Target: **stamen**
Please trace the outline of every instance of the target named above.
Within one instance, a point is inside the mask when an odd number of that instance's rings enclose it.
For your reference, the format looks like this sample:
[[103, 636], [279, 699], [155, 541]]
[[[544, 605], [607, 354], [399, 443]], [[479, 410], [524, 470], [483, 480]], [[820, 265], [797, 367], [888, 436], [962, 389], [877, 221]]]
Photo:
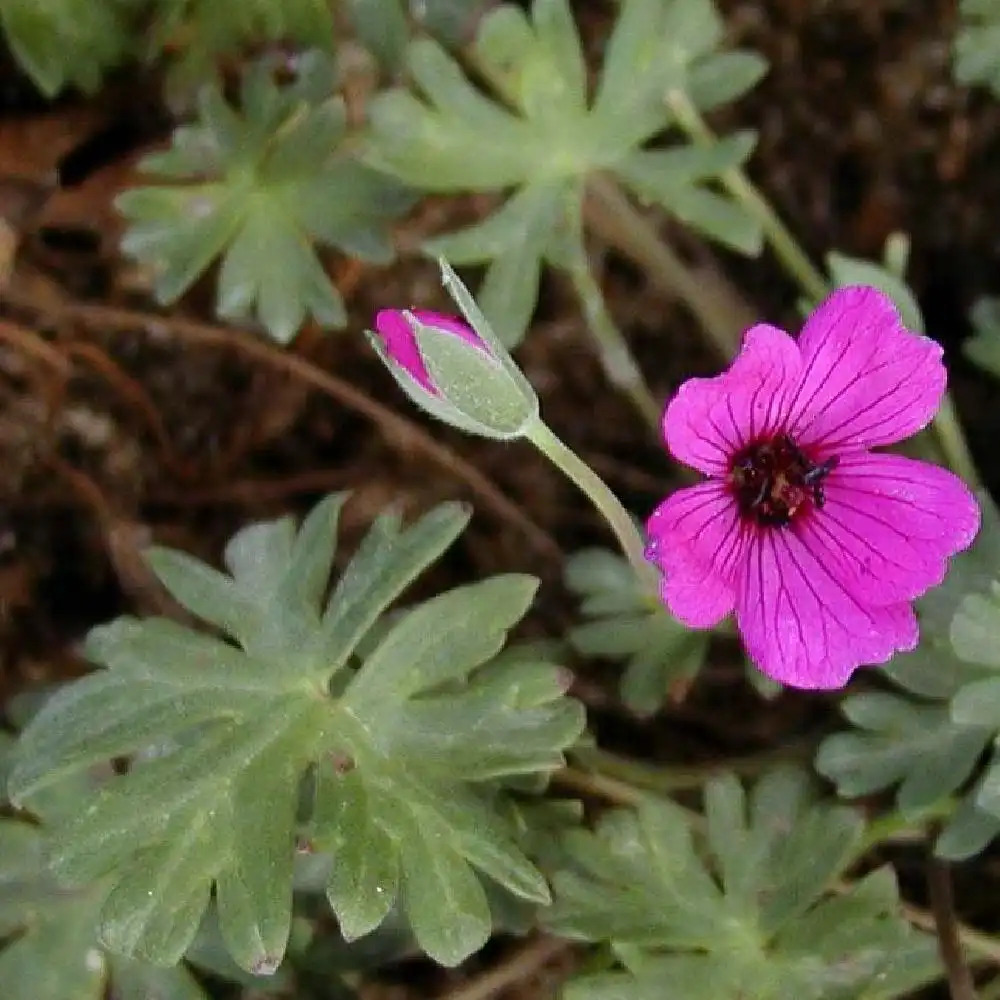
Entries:
[[785, 526], [803, 510], [812, 506], [821, 509], [826, 501], [822, 483], [839, 461], [835, 456], [817, 464], [803, 453], [788, 434], [780, 434], [772, 438], [755, 442], [738, 453], [732, 464], [729, 480], [741, 512], [762, 525]]

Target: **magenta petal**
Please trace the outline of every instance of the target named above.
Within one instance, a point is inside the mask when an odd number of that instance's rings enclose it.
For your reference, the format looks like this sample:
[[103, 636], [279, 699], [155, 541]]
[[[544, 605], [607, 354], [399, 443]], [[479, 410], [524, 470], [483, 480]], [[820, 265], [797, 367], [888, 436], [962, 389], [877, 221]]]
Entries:
[[427, 310], [411, 310], [411, 314], [423, 324], [454, 334], [471, 344], [485, 350], [485, 346], [477, 334], [466, 324], [457, 318]]
[[979, 527], [979, 508], [971, 491], [959, 477], [941, 467], [895, 455], [862, 453], [844, 456], [825, 482], [826, 505], [802, 520], [802, 532], [808, 535], [809, 546], [850, 591], [862, 601], [883, 605], [916, 598], [943, 581], [949, 557], [970, 545]]
[[[403, 311], [399, 310], [380, 310], [376, 316], [376, 331], [381, 337], [389, 356], [428, 392], [436, 392], [418, 348], [416, 339]], [[456, 318], [425, 310], [410, 310], [411, 315], [423, 324], [452, 334], [482, 350], [487, 349], [473, 330]]]
[[[426, 390], [433, 393], [435, 389], [419, 352], [414, 334], [403, 312], [399, 310], [380, 310], [376, 316], [375, 328], [382, 340], [387, 352], [394, 362], [407, 371], [412, 378]], [[420, 314], [414, 313], [418, 318]]]
[[746, 330], [740, 353], [727, 371], [713, 378], [688, 380], [682, 384], [664, 413], [663, 433], [670, 452], [680, 461], [706, 474], [721, 475], [728, 472], [733, 455], [747, 442], [779, 429], [787, 408], [787, 401], [797, 382], [800, 366], [800, 355], [795, 343], [784, 331], [762, 324]]
[[801, 383], [790, 406], [787, 430], [800, 445], [818, 446], [822, 454], [833, 454], [851, 447], [865, 448], [893, 443], [908, 437], [929, 423], [938, 406], [947, 380], [940, 347], [934, 340], [906, 331], [889, 297], [871, 287], [848, 287], [832, 293], [810, 316], [797, 340], [804, 364]]
[[649, 542], [646, 556], [664, 572], [660, 595], [673, 614], [681, 621], [693, 627], [704, 628], [715, 624], [733, 609], [738, 568], [746, 543], [745, 533], [732, 498], [723, 484], [709, 482], [677, 491], [660, 504], [647, 523]]
[[842, 687], [856, 667], [886, 662], [896, 651], [913, 649], [918, 639], [917, 621], [911, 607], [903, 602], [874, 608], [860, 600], [833, 574], [822, 553], [813, 552], [806, 537], [793, 528], [782, 531], [760, 531], [754, 537], [737, 595], [737, 620], [748, 654], [765, 674], [785, 684], [799, 688], [826, 689]]

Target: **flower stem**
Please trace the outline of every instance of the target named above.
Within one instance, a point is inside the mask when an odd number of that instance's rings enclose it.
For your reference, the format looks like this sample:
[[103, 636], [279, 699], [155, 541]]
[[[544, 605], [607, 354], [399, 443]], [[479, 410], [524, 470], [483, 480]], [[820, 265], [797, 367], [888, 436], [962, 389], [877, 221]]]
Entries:
[[606, 240], [644, 270], [663, 291], [680, 299], [697, 319], [715, 348], [727, 359], [735, 353], [744, 326], [743, 317], [724, 294], [711, 294], [722, 289], [714, 289], [688, 266], [659, 235], [642, 213], [636, 209], [614, 181], [607, 177], [597, 175], [588, 179], [585, 204], [585, 220], [589, 229]]
[[976, 993], [972, 977], [964, 956], [954, 905], [953, 890], [948, 864], [930, 855], [927, 862], [927, 882], [941, 959], [945, 967], [952, 1000], [976, 1000]]
[[[719, 181], [735, 201], [760, 223], [766, 240], [789, 275], [807, 297], [816, 302], [823, 298], [832, 290], [829, 282], [816, 267], [767, 199], [740, 167], [731, 167], [719, 175]], [[932, 425], [941, 452], [949, 468], [973, 486], [979, 484], [979, 477], [950, 396], [946, 391]], [[666, 99], [678, 125], [695, 143], [708, 148], [718, 140], [687, 95], [682, 90], [670, 90]]]
[[[740, 167], [731, 167], [719, 175], [719, 180], [735, 201], [760, 223], [765, 237], [789, 275], [794, 278], [806, 295], [815, 300], [822, 299], [829, 291], [828, 283], [764, 196]], [[718, 141], [686, 93], [680, 90], [671, 90], [665, 98], [680, 127], [695, 143], [707, 147], [714, 145]]]
[[629, 513], [600, 477], [548, 428], [539, 418], [526, 432], [525, 436], [584, 493], [607, 522], [644, 589], [652, 593], [657, 592], [657, 573], [644, 556], [644, 542]]
[[601, 363], [609, 382], [628, 396], [643, 419], [654, 431], [658, 431], [662, 408], [650, 390], [625, 338], [608, 311], [601, 289], [590, 268], [582, 240], [574, 242], [573, 256], [569, 271], [575, 290], [583, 308], [588, 327], [598, 347]]
[[957, 800], [953, 797], [947, 796], [933, 803], [916, 813], [905, 815], [899, 810], [889, 812], [870, 821], [867, 825], [866, 832], [855, 852], [855, 856], [859, 859], [881, 844], [902, 839], [925, 839], [927, 824], [944, 820], [953, 814], [957, 806]]

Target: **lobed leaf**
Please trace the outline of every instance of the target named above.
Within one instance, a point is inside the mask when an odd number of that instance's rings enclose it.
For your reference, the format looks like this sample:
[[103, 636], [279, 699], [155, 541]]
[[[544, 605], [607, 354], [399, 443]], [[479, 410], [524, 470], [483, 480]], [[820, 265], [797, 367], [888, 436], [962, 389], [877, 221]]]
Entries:
[[564, 697], [566, 681], [554, 664], [521, 656], [491, 662], [530, 603], [538, 581], [522, 576], [498, 577], [442, 594], [386, 623], [378, 620], [389, 604], [459, 533], [469, 515], [460, 505], [444, 505], [404, 530], [395, 514], [380, 516], [324, 605], [342, 495], [324, 499], [298, 528], [287, 518], [243, 528], [225, 549], [226, 575], [159, 549], [154, 557], [162, 577], [190, 610], [229, 630], [233, 641], [202, 635], [163, 619], [121, 619], [92, 633], [87, 651], [106, 668], [67, 686], [47, 701], [19, 740], [8, 781], [17, 802], [32, 805], [94, 765], [129, 756], [127, 772], [112, 773], [75, 808], [57, 812], [51, 836], [52, 869], [66, 886], [107, 885], [99, 908], [102, 938], [112, 951], [162, 965], [174, 964], [190, 946], [214, 890], [220, 934], [235, 961], [247, 971], [269, 975], [282, 960], [290, 930], [295, 845], [333, 854], [327, 894], [348, 938], [373, 931], [399, 900], [419, 942], [434, 959], [453, 964], [481, 945], [492, 928], [481, 875], [531, 904], [549, 900], [545, 880], [524, 854], [501, 780], [542, 783], [583, 729], [583, 709]]
[[498, 98], [486, 93], [438, 43], [421, 38], [410, 45], [408, 63], [415, 93], [398, 86], [376, 96], [370, 106], [370, 142], [366, 161], [413, 186], [432, 191], [509, 191], [507, 200], [490, 218], [465, 230], [434, 238], [425, 248], [460, 263], [489, 263], [480, 295], [484, 312], [507, 346], [516, 346], [531, 316], [544, 263], [571, 270], [570, 261], [580, 256], [582, 200], [587, 180], [600, 172], [613, 171], [644, 200], [651, 201], [706, 235], [748, 253], [760, 252], [760, 225], [710, 185], [720, 172], [745, 158], [753, 142], [745, 134], [721, 145], [717, 152], [682, 146], [651, 150], [641, 148], [667, 129], [672, 121], [664, 97], [670, 87], [689, 89], [706, 106], [738, 95], [759, 76], [761, 61], [748, 55], [727, 60], [717, 52], [723, 30], [711, 0], [625, 0], [607, 47], [601, 82], [591, 102], [579, 36], [568, 0], [534, 0], [528, 13], [512, 3], [501, 4], [484, 19], [473, 48], [476, 68]]
[[688, 629], [675, 620], [660, 602], [651, 602], [638, 586], [634, 572], [623, 558], [607, 550], [589, 549], [574, 554], [566, 564], [566, 585], [581, 597], [580, 613], [587, 620], [571, 629], [568, 637], [571, 644], [583, 655], [623, 660], [626, 664], [620, 687], [621, 699], [635, 712], [646, 715], [656, 712], [673, 690], [682, 689], [700, 670], [708, 648], [709, 634]]
[[839, 793], [847, 797], [866, 795], [897, 784], [896, 802], [901, 812], [915, 816], [951, 797], [957, 799], [955, 810], [943, 829], [934, 849], [941, 856], [960, 860], [983, 849], [1000, 830], [1000, 780], [995, 763], [980, 764], [1000, 725], [1000, 689], [997, 676], [996, 638], [999, 621], [996, 604], [996, 585], [991, 582], [1000, 560], [1000, 533], [996, 509], [987, 496], [980, 496], [983, 524], [972, 547], [954, 558], [947, 580], [918, 601], [922, 639], [916, 651], [894, 657], [883, 670], [903, 691], [899, 693], [872, 693], [845, 698], [841, 708], [855, 729], [825, 738], [816, 759], [816, 768], [836, 783]]
[[572, 938], [608, 943], [618, 963], [618, 969], [576, 977], [566, 993], [573, 998], [661, 997], [666, 983], [672, 995], [710, 1000], [783, 1000], [789, 996], [844, 1000], [863, 996], [887, 998], [941, 976], [934, 939], [913, 931], [898, 915], [898, 891], [890, 869], [874, 871], [845, 892], [831, 893], [831, 885], [855, 856], [864, 828], [858, 815], [847, 809], [815, 802], [805, 775], [787, 768], [765, 774], [748, 796], [734, 776], [722, 775], [706, 787], [705, 855], [696, 849], [686, 814], [670, 803], [645, 799], [634, 813], [619, 811], [601, 818], [594, 834], [569, 833], [566, 844], [569, 860], [554, 878], [555, 904], [546, 922], [556, 932]]
[[317, 242], [381, 264], [393, 257], [387, 226], [413, 203], [411, 195], [399, 184], [358, 163], [342, 143], [347, 134], [344, 106], [332, 93], [333, 75], [314, 60], [301, 60], [298, 79], [282, 87], [274, 83], [267, 62], [258, 63], [244, 76], [239, 113], [226, 104], [217, 86], [204, 87], [199, 100], [200, 123], [177, 130], [170, 150], [143, 162], [146, 171], [180, 183], [136, 188], [121, 195], [116, 203], [130, 223], [121, 245], [125, 252], [154, 267], [158, 299], [165, 302], [179, 298], [216, 259], [221, 259], [216, 308], [227, 319], [245, 319], [255, 315], [275, 339], [288, 343], [309, 313], [324, 326], [340, 326], [347, 320], [342, 301], [313, 250]]
[[111, 956], [98, 941], [97, 933], [106, 887], [98, 883], [71, 891], [57, 885], [45, 867], [46, 837], [42, 829], [17, 820], [0, 818], [0, 932], [6, 940], [0, 948], [0, 972], [7, 1000], [101, 1000], [107, 994], [127, 1000], [140, 1000], [154, 994], [163, 1000], [208, 1000], [187, 965], [160, 968]]

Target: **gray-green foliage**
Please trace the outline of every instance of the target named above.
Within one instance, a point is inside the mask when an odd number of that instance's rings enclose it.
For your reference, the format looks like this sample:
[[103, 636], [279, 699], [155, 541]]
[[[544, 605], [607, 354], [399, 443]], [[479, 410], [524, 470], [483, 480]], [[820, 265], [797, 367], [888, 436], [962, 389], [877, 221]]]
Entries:
[[98, 88], [106, 71], [135, 56], [155, 59], [172, 43], [181, 53], [179, 69], [188, 79], [210, 74], [215, 57], [269, 41], [297, 42], [308, 48], [332, 45], [332, 15], [327, 0], [243, 0], [238, 4], [220, 4], [213, 0], [66, 0], [0, 0], [0, 21], [10, 49], [38, 87], [49, 96], [72, 84], [92, 92]]
[[616, 811], [602, 816], [594, 833], [572, 832], [565, 839], [570, 862], [553, 878], [555, 901], [546, 923], [556, 932], [575, 939], [609, 944], [617, 969], [579, 976], [566, 991], [567, 1000], [788, 1000], [852, 1000], [896, 997], [939, 974], [934, 941], [911, 930], [898, 915], [898, 890], [890, 869], [875, 870], [849, 887], [834, 884], [855, 857], [864, 832], [861, 818], [849, 808], [815, 802], [804, 774], [781, 768], [764, 776], [748, 796], [733, 775], [720, 776], [706, 786], [704, 838], [692, 833], [692, 816], [668, 801], [648, 798], [634, 811]]
[[415, 29], [430, 34], [451, 46], [459, 46], [467, 40], [486, 7], [480, 0], [354, 0], [345, 0], [357, 36], [388, 70], [397, 71], [403, 67], [406, 47]]
[[963, 349], [967, 357], [981, 368], [1000, 379], [1000, 298], [990, 297], [983, 297], [976, 302], [970, 312], [969, 316], [975, 334], [963, 343]]
[[658, 710], [674, 685], [682, 685], [694, 677], [704, 661], [710, 633], [685, 628], [657, 601], [644, 592], [633, 570], [625, 559], [607, 550], [589, 549], [574, 554], [567, 562], [565, 573], [566, 585], [581, 598], [579, 613], [586, 620], [569, 631], [569, 641], [582, 655], [622, 660], [625, 664], [620, 690], [624, 703], [638, 713], [649, 714]]
[[342, 326], [346, 319], [343, 303], [315, 251], [315, 244], [329, 245], [360, 259], [384, 263], [394, 256], [387, 226], [412, 204], [412, 196], [395, 181], [359, 163], [344, 143], [347, 131], [344, 103], [334, 95], [334, 68], [326, 57], [313, 53], [298, 59], [296, 80], [281, 87], [273, 79], [274, 66], [264, 59], [245, 73], [239, 112], [228, 104], [215, 84], [205, 87], [199, 96], [199, 123], [178, 128], [168, 151], [145, 158], [142, 168], [170, 183], [132, 189], [119, 197], [117, 204], [130, 223], [121, 245], [124, 251], [153, 267], [157, 297], [164, 302], [175, 300], [215, 261], [221, 258], [216, 308], [223, 317], [239, 319], [255, 314], [274, 339], [289, 342], [309, 312], [323, 325]]
[[978, 84], [988, 86], [996, 96], [1000, 96], [1000, 6], [993, 0], [960, 0], [960, 27], [954, 41], [953, 51], [955, 76], [958, 82], [965, 84]]
[[[290, 518], [249, 526], [226, 546], [226, 574], [170, 549], [152, 551], [151, 565], [177, 600], [223, 635], [196, 632], [169, 620], [121, 618], [90, 633], [88, 655], [105, 668], [64, 688], [45, 705], [19, 740], [9, 779], [11, 798], [30, 809], [54, 785], [98, 763], [131, 754], [129, 772], [108, 778], [79, 811], [60, 815], [51, 832], [52, 871], [69, 887], [105, 879], [109, 890], [101, 908], [101, 938], [112, 951], [165, 965], [174, 964], [189, 946], [214, 890], [221, 936], [240, 967], [257, 972], [274, 970], [285, 952], [291, 918], [294, 844], [334, 855], [327, 895], [348, 940], [376, 928], [398, 899], [421, 946], [439, 962], [455, 963], [483, 944], [491, 930], [490, 914], [480, 875], [527, 901], [548, 902], [547, 884], [519, 846], [503, 793], [504, 780], [543, 779], [583, 729], [582, 709], [565, 697], [563, 671], [550, 663], [515, 658], [484, 670], [530, 603], [538, 582], [522, 575], [500, 576], [448, 591], [385, 623], [379, 618], [391, 602], [461, 532], [469, 513], [457, 505], [442, 505], [406, 529], [395, 514], [380, 515], [326, 599], [341, 495], [320, 502], [298, 529]], [[358, 649], [374, 626], [379, 638]]]
[[116, 64], [127, 54], [130, 41], [129, 0], [48, 0], [42, 4], [34, 0], [0, 0], [0, 24], [12, 53], [42, 92], [51, 97], [66, 85], [75, 84], [89, 91], [97, 88], [107, 68]]
[[409, 38], [415, 30], [426, 31], [454, 46], [464, 41], [481, 13], [481, 0], [275, 0], [242, 0], [237, 4], [211, 0], [0, 0], [0, 25], [13, 54], [40, 89], [49, 96], [72, 84], [90, 92], [97, 89], [107, 71], [133, 58], [149, 62], [166, 58], [171, 79], [188, 85], [201, 82], [213, 74], [219, 57], [254, 51], [267, 44], [331, 50], [339, 39], [333, 27], [338, 6], [341, 19], [390, 70], [398, 67]]
[[672, 124], [665, 97], [671, 89], [683, 90], [703, 110], [733, 99], [748, 90], [765, 71], [761, 58], [748, 52], [718, 52], [724, 28], [711, 0], [625, 0], [605, 51], [603, 69], [595, 94], [591, 96], [578, 32], [567, 0], [535, 0], [529, 15], [512, 4], [503, 4], [484, 20], [474, 46], [476, 66], [498, 97], [488, 96], [437, 42], [421, 38], [410, 46], [408, 64], [416, 93], [398, 87], [381, 93], [372, 101], [370, 162], [427, 191], [503, 191], [510, 195], [490, 217], [466, 229], [430, 240], [426, 249], [455, 263], [489, 263], [478, 298], [491, 322], [508, 345], [518, 342], [534, 308], [542, 263], [549, 262], [570, 270], [579, 265], [582, 244], [581, 211], [586, 182], [603, 171], [613, 174], [642, 199], [661, 205], [681, 221], [745, 253], [758, 253], [762, 241], [759, 226], [739, 207], [712, 189], [711, 180], [748, 157], [755, 138], [743, 132], [708, 148], [683, 144], [646, 148], [648, 142]]
[[[109, 886], [101, 880], [69, 889], [58, 884], [48, 869], [48, 826], [62, 817], [84, 809], [96, 787], [93, 776], [78, 774], [51, 787], [36, 799], [33, 820], [8, 817], [0, 819], [0, 940], [0, 974], [5, 1000], [100, 1000], [108, 994], [124, 1000], [145, 1000], [152, 995], [162, 1000], [208, 1000], [186, 963], [165, 969], [109, 953], [98, 940], [99, 914]], [[260, 996], [266, 996], [270, 987], [281, 988], [287, 985], [286, 977], [279, 975], [266, 982], [258, 979], [250, 981]], [[200, 934], [196, 950], [207, 957], [211, 954], [210, 934]], [[232, 978], [232, 971], [221, 961], [210, 963], [217, 975]], [[0, 733], [4, 757], [9, 750], [9, 736]]]
[[158, 56], [173, 42], [177, 55], [171, 68], [175, 79], [200, 83], [212, 76], [218, 57], [249, 51], [267, 42], [330, 50], [334, 44], [333, 12], [330, 0], [242, 0], [238, 3], [221, 4], [214, 0], [152, 0], [149, 14], [151, 22], [142, 33], [148, 59]]
[[954, 795], [958, 804], [936, 843], [937, 854], [950, 858], [965, 858], [978, 852], [1000, 832], [1000, 762], [993, 756], [982, 767], [979, 763], [1000, 732], [1000, 658], [997, 653], [1000, 618], [995, 579], [996, 568], [1000, 563], [1000, 527], [994, 506], [982, 496], [983, 524], [973, 548], [955, 558], [945, 584], [929, 592], [918, 604], [922, 635], [920, 646], [911, 653], [897, 655], [883, 670], [901, 690], [848, 695], [841, 709], [854, 728], [828, 737], [821, 745], [815, 767], [835, 783], [841, 796], [855, 797], [898, 785], [896, 801], [901, 812], [916, 819]]

